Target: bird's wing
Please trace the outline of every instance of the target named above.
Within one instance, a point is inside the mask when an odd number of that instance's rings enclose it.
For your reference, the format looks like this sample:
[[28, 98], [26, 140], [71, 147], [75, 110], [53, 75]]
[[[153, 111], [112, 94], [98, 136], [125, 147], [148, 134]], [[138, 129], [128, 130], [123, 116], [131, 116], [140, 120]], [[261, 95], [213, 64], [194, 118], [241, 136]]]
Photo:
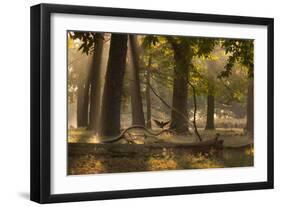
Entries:
[[166, 121], [168, 122], [163, 122], [163, 126], [167, 126], [165, 125], [169, 124], [170, 121]]
[[153, 119], [153, 120], [158, 126], [162, 125], [160, 124], [162, 123], [157, 120]]

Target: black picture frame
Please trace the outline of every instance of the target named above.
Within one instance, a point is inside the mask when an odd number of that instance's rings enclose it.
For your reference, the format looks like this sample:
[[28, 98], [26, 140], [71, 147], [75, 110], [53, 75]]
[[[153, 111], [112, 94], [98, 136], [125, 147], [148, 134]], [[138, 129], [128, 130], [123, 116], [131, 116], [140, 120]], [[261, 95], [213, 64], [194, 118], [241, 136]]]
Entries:
[[[274, 20], [270, 18], [249, 17], [206, 14], [185, 13], [175, 12], [111, 8], [48, 4], [40, 4], [31, 7], [31, 55], [30, 59], [31, 63], [31, 150], [30, 154], [31, 158], [31, 169], [30, 184], [31, 200], [36, 202], [43, 203], [80, 201], [142, 197], [153, 196], [160, 196], [186, 194], [235, 191], [262, 189], [272, 189], [274, 181], [274, 150], [273, 143], [274, 125], [274, 114], [273, 97], [274, 93], [273, 84], [273, 72], [274, 52], [273, 48], [274, 40]], [[226, 184], [195, 186], [143, 189], [99, 192], [92, 192], [68, 194], [51, 194], [50, 191], [50, 171], [51, 167], [50, 154], [51, 145], [50, 140], [51, 121], [50, 106], [51, 95], [50, 52], [50, 33], [51, 29], [50, 20], [51, 13], [61, 13], [91, 15], [122, 17], [145, 18], [168, 20], [175, 20], [214, 23], [225, 23], [255, 25], [260, 25], [267, 26], [267, 56], [268, 60], [267, 71], [268, 75], [267, 90], [268, 95], [267, 100], [268, 107], [267, 110], [268, 115], [267, 120], [268, 129], [267, 140], [267, 181], [263, 182], [257, 182]]]

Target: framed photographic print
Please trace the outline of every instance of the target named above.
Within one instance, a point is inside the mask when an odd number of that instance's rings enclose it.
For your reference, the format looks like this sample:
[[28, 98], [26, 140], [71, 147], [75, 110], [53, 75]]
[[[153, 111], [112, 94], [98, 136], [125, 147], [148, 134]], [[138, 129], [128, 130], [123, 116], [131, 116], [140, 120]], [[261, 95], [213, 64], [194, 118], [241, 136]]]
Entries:
[[273, 188], [273, 19], [269, 18], [234, 16], [95, 7], [46, 4], [31, 6], [31, 200], [42, 203], [94, 200], [201, 193]]

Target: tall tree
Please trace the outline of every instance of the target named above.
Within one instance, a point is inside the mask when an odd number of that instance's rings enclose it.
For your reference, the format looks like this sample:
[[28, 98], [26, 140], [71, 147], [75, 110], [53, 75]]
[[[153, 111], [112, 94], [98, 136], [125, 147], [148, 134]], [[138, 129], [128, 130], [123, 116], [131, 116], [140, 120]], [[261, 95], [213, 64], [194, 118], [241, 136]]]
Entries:
[[75, 70], [77, 74], [77, 86], [76, 84], [77, 89], [77, 93], [76, 97], [77, 103], [77, 127], [87, 127], [88, 123], [88, 116], [89, 96], [89, 84], [87, 79], [88, 69], [88, 65], [87, 63], [88, 57], [82, 56], [84, 58], [78, 59], [81, 61], [75, 62], [73, 63], [73, 67], [77, 68]]
[[[146, 58], [147, 59], [146, 63], [142, 62], [146, 69], [145, 72], [145, 89], [146, 109], [146, 126], [147, 128], [151, 128], [152, 126], [152, 116], [151, 103], [151, 99], [150, 90], [151, 92], [150, 86], [151, 82], [152, 60], [152, 55], [153, 57], [152, 51], [152, 47], [156, 45], [159, 41], [157, 37], [158, 36], [152, 35], [145, 35], [142, 42], [142, 48], [145, 48], [142, 51], [143, 59], [142, 57], [143, 62]], [[161, 58], [162, 60], [166, 58]]]
[[214, 122], [215, 101], [214, 94], [214, 81], [212, 75], [213, 70], [215, 66], [215, 64], [214, 60], [207, 60], [207, 68], [208, 72], [207, 83], [207, 116], [206, 125], [205, 129], [210, 130], [211, 130], [215, 129]]
[[130, 54], [132, 62], [132, 67], [131, 67], [129, 72], [130, 76], [130, 91], [131, 97], [132, 117], [132, 125], [138, 125], [145, 126], [145, 121], [144, 117], [142, 100], [140, 87], [139, 70], [140, 70], [139, 63], [139, 57], [140, 59], [139, 53], [139, 49], [137, 43], [136, 35], [129, 35], [129, 44]]
[[103, 45], [103, 33], [83, 32], [70, 32], [70, 38], [74, 40], [79, 38], [80, 42], [80, 45], [78, 49], [88, 56], [92, 59], [90, 64], [90, 68], [86, 70], [86, 74], [83, 74], [80, 72], [84, 78], [80, 83], [78, 87], [77, 106], [78, 104], [77, 113], [77, 122], [78, 126], [88, 126], [89, 129], [96, 131], [98, 127], [98, 123], [100, 103], [101, 92], [100, 81], [100, 69], [102, 57]]
[[247, 68], [248, 72], [249, 83], [248, 87], [247, 108], [247, 126], [246, 126], [248, 134], [248, 138], [253, 141], [254, 131], [254, 112], [253, 91], [254, 85], [253, 81], [254, 73], [254, 41], [252, 40], [230, 39], [228, 40], [224, 40], [223, 45], [227, 54], [229, 54], [228, 61], [226, 65], [225, 66], [225, 70], [221, 72], [221, 74], [217, 77], [221, 78], [228, 77], [232, 74], [232, 70], [235, 64], [235, 63], [239, 63]]
[[91, 86], [90, 95], [90, 111], [89, 128], [95, 132], [97, 132], [99, 121], [100, 116], [101, 98], [101, 79], [100, 75], [103, 50], [103, 43], [104, 45], [103, 38], [103, 34], [101, 33], [98, 33], [94, 34], [94, 45], [93, 58], [90, 70], [89, 76], [89, 81]]
[[146, 126], [147, 128], [151, 128], [152, 127], [151, 120], [151, 102], [150, 89], [149, 85], [150, 86], [151, 73], [150, 69], [151, 71], [151, 54], [149, 57], [148, 64], [146, 70], [146, 77], [145, 75], [146, 83], [145, 93], [146, 95]]
[[[164, 85], [169, 88], [171, 85], [173, 90], [172, 107], [176, 109], [171, 111], [171, 121], [170, 128], [179, 133], [183, 133], [188, 131], [188, 105], [187, 101], [188, 93], [188, 87], [189, 73], [191, 68], [193, 68], [192, 59], [196, 56], [204, 56], [209, 54], [212, 50], [215, 44], [215, 39], [203, 38], [180, 37], [174, 36], [155, 36], [151, 35], [144, 38], [143, 45], [147, 48], [153, 45], [152, 50], [154, 54], [158, 56], [160, 55], [166, 57], [161, 59], [155, 62], [153, 68], [156, 69], [158, 64], [157, 74], [152, 76], [154, 80], [158, 79], [162, 85]], [[168, 71], [173, 69], [173, 74]], [[170, 61], [165, 61], [168, 59]], [[161, 65], [163, 67], [158, 67]]]
[[[173, 91], [172, 106], [182, 113], [186, 117], [188, 117], [187, 109], [188, 83], [189, 67], [191, 62], [192, 56], [192, 50], [189, 41], [185, 41], [185, 39], [178, 39], [168, 36], [167, 39], [171, 45], [173, 49], [174, 53], [174, 57], [175, 63], [174, 72]], [[173, 110], [171, 113], [171, 121], [170, 128], [179, 133], [183, 133], [188, 131], [188, 124], [186, 120], [180, 115]]]
[[124, 76], [126, 62], [127, 46], [128, 35], [122, 34], [112, 34], [111, 39], [109, 55], [107, 69], [105, 77], [105, 82], [104, 91], [102, 99], [101, 112], [100, 128], [99, 135], [103, 137], [111, 136], [115, 136], [120, 133], [120, 113], [122, 88]]
[[87, 127], [88, 123], [88, 113], [89, 95], [89, 88], [88, 81], [86, 80], [81, 80], [80, 79], [77, 92], [77, 127]]
[[[188, 109], [187, 101], [188, 91], [189, 73], [192, 66], [192, 58], [196, 56], [207, 56], [213, 49], [217, 41], [216, 39], [206, 38], [175, 37], [167, 36], [166, 38], [171, 45], [173, 49], [174, 53], [175, 66], [174, 71], [173, 98], [173, 106], [183, 113], [187, 118], [188, 116], [187, 107]], [[172, 111], [171, 122], [170, 128], [174, 130], [179, 133], [188, 131], [188, 124], [179, 114]]]
[[215, 129], [214, 122], [214, 106], [215, 102], [214, 100], [214, 96], [211, 92], [209, 95], [208, 93], [207, 100], [207, 118], [206, 125], [205, 129], [210, 130], [211, 130]]

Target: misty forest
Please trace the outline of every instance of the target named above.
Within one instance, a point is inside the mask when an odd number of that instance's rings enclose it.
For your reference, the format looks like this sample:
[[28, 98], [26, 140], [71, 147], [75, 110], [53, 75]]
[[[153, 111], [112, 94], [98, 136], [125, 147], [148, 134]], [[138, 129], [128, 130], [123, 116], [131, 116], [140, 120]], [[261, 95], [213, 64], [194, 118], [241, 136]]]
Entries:
[[253, 166], [254, 154], [254, 125], [253, 87], [254, 69], [254, 40], [218, 38], [159, 35], [106, 33], [81, 31], [69, 31], [67, 35], [68, 49], [68, 69], [68, 171], [68, 175], [107, 173], [194, 169], [237, 167]]

